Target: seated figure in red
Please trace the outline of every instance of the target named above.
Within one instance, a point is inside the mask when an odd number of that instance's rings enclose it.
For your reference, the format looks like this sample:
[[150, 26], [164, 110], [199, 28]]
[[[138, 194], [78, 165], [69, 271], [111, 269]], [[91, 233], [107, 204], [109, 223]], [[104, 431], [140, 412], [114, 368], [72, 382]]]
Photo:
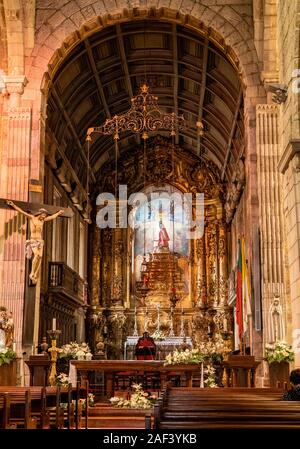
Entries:
[[144, 332], [142, 337], [140, 337], [136, 345], [135, 352], [135, 354], [137, 358], [137, 360], [154, 360], [155, 358], [156, 350], [156, 346], [153, 338], [151, 337], [150, 336], [148, 332]]

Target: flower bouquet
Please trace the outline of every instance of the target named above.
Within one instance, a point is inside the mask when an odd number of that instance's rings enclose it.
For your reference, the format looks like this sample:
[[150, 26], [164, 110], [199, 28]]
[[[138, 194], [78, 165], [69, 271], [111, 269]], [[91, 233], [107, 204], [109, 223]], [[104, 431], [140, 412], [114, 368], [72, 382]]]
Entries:
[[133, 384], [132, 387], [134, 392], [129, 399], [125, 399], [120, 397], [113, 397], [109, 400], [114, 407], [124, 408], [141, 409], [148, 409], [152, 408], [155, 402], [155, 398], [153, 396], [149, 396], [149, 393], [143, 391], [141, 384]]
[[268, 363], [270, 364], [276, 362], [280, 363], [283, 362], [293, 362], [295, 358], [295, 354], [293, 350], [291, 345], [284, 341], [278, 341], [273, 344], [266, 344], [265, 349], [265, 357]]
[[61, 347], [61, 351], [60, 356], [61, 358], [72, 359], [85, 360], [83, 359], [90, 360], [91, 360], [92, 356], [90, 349], [87, 343], [81, 343], [71, 342], [68, 344], [66, 344]]
[[4, 364], [9, 364], [14, 360], [16, 359], [16, 353], [10, 348], [6, 347], [4, 348], [0, 348], [0, 366]]
[[205, 368], [204, 373], [205, 378], [204, 383], [205, 387], [213, 388], [217, 388], [218, 386], [216, 382], [216, 371], [214, 367], [210, 365], [209, 365]]
[[163, 332], [159, 330], [156, 330], [151, 336], [154, 340], [161, 341], [163, 341], [165, 338], [165, 336]]
[[56, 385], [59, 386], [67, 387], [69, 384], [69, 378], [66, 374], [62, 373], [57, 376], [56, 377]]
[[201, 363], [205, 360], [205, 356], [200, 350], [195, 348], [196, 349], [190, 349], [180, 350], [176, 349], [173, 353], [168, 354], [165, 359], [164, 365], [190, 364], [199, 364]]
[[210, 341], [206, 342], [202, 342], [198, 347], [199, 351], [201, 351], [205, 357], [207, 359], [211, 360], [212, 363], [218, 363], [222, 362], [223, 359], [224, 347], [223, 341]]

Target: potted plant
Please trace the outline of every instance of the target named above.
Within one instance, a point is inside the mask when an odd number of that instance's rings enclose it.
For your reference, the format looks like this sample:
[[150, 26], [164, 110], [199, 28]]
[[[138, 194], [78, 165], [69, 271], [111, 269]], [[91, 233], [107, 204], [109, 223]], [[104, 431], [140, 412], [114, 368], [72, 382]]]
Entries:
[[272, 344], [266, 344], [265, 349], [265, 358], [269, 365], [269, 369], [270, 387], [277, 387], [279, 381], [282, 387], [284, 382], [289, 383], [289, 363], [294, 361], [295, 355], [291, 345], [284, 341], [277, 341]]

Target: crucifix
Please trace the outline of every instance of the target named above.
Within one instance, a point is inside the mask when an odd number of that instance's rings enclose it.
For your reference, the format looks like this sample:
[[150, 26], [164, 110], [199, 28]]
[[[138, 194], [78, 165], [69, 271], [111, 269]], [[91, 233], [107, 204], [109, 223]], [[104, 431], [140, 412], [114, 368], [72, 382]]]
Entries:
[[71, 209], [48, 205], [42, 205], [34, 203], [29, 203], [21, 201], [16, 201], [0, 199], [0, 208], [12, 208], [16, 211], [24, 215], [29, 220], [30, 236], [25, 245], [26, 256], [29, 260], [32, 258], [32, 268], [29, 276], [33, 284], [36, 285], [40, 275], [40, 270], [43, 253], [44, 242], [43, 237], [43, 228], [45, 222], [55, 220], [58, 216], [69, 218], [73, 216]]

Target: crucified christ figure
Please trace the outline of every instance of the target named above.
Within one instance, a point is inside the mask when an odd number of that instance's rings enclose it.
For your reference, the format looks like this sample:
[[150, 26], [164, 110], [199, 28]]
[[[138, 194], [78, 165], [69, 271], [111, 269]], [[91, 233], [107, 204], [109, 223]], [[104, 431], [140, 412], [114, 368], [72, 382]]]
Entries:
[[31, 272], [29, 276], [33, 284], [36, 284], [38, 280], [40, 269], [43, 253], [44, 241], [42, 235], [44, 222], [55, 220], [56, 218], [64, 213], [64, 211], [60, 210], [56, 213], [49, 215], [46, 209], [41, 208], [35, 215], [26, 212], [20, 208], [11, 201], [7, 201], [7, 204], [13, 208], [17, 211], [24, 215], [29, 219], [30, 233], [30, 239], [26, 241], [26, 257], [30, 260], [33, 256], [32, 263], [32, 267]]

